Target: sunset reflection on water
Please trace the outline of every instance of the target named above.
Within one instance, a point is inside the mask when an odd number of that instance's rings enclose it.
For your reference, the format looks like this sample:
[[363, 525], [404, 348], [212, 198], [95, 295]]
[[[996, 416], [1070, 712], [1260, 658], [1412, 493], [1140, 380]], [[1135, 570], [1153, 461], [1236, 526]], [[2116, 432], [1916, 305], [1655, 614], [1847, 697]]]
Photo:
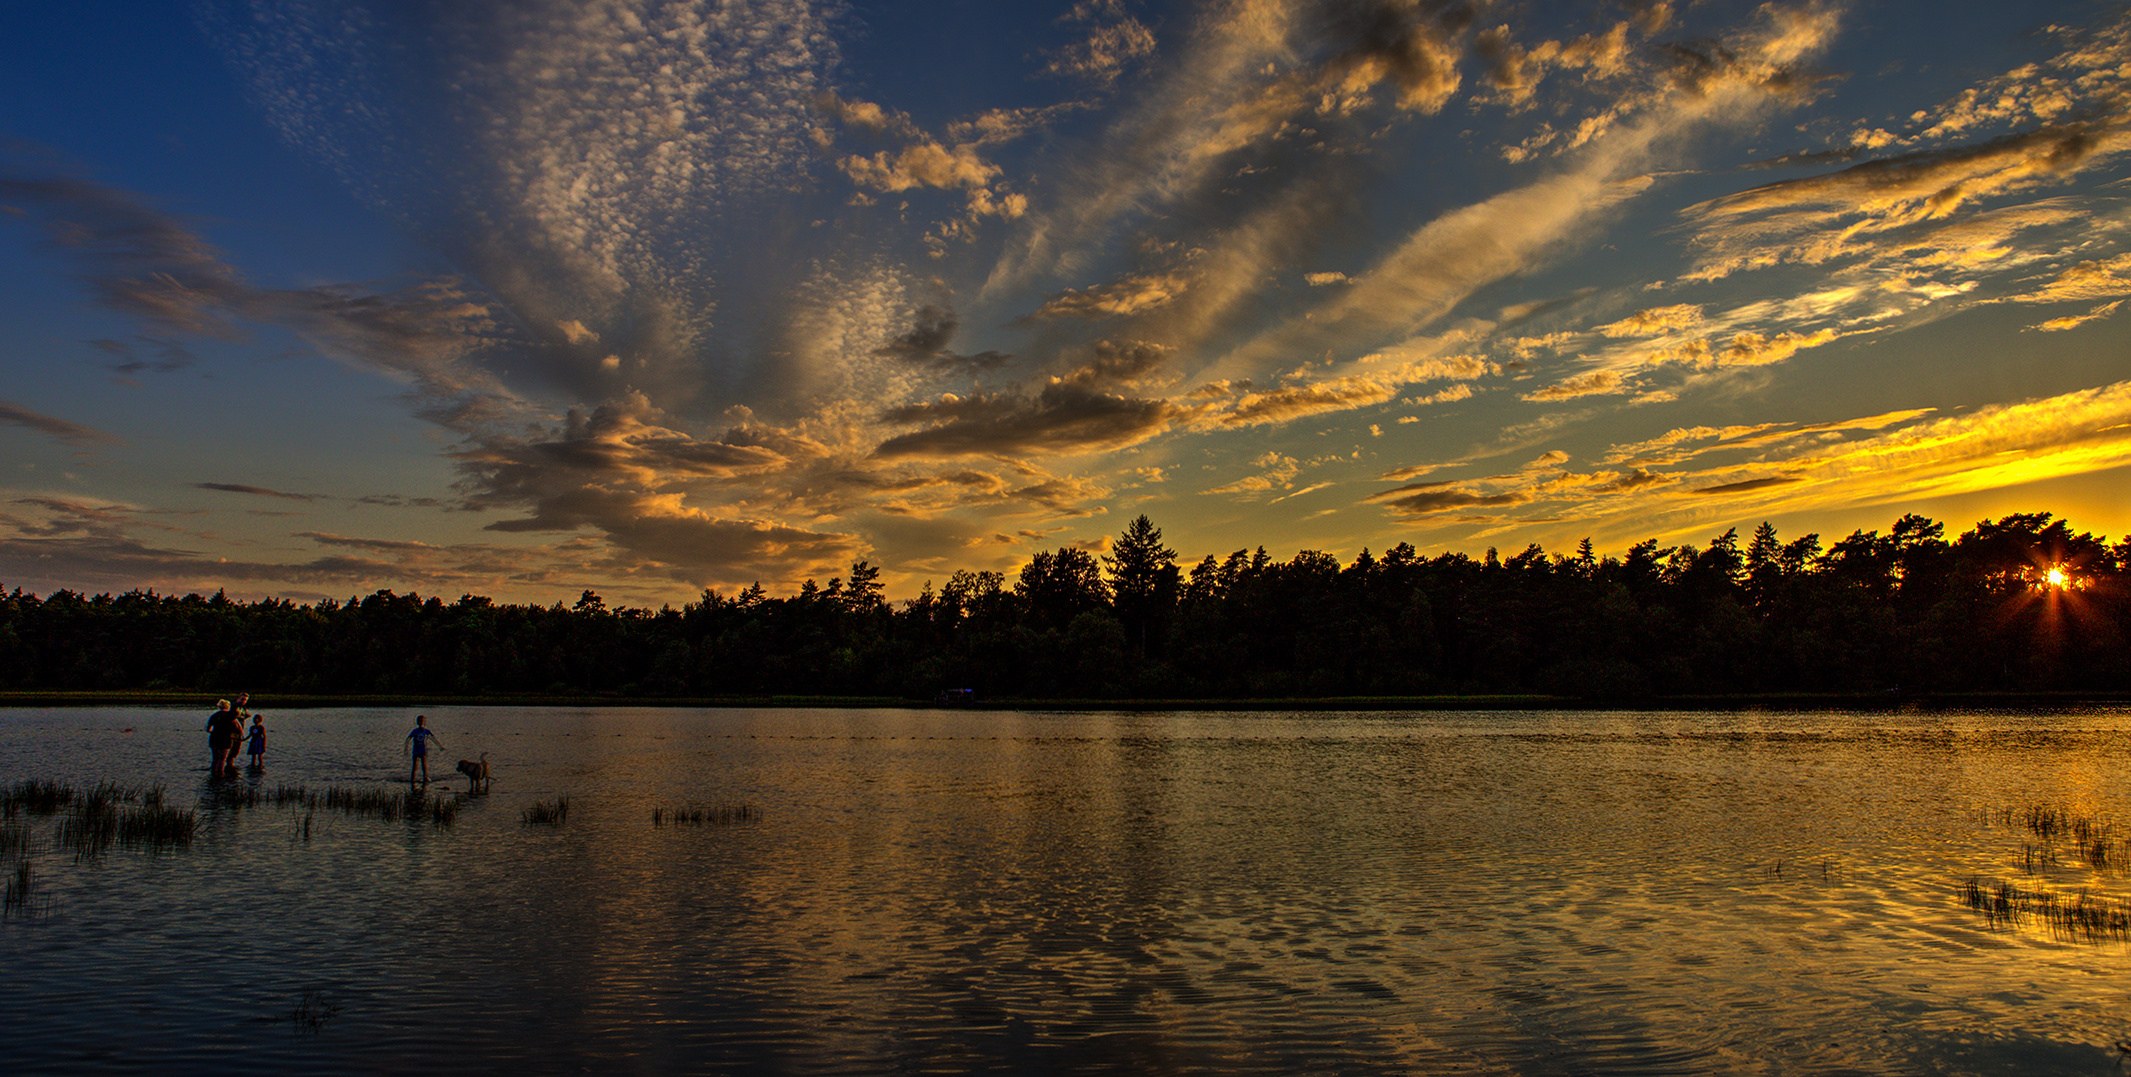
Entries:
[[[2034, 924], [1992, 927], [1959, 900], [1966, 879], [2122, 895], [2126, 879], [2067, 860], [2028, 877], [2022, 851], [2037, 839], [1989, 813], [2045, 803], [2094, 820], [2125, 819], [2131, 713], [1798, 714], [1768, 713], [1215, 714], [428, 708], [449, 757], [489, 752], [495, 793], [463, 800], [453, 826], [318, 814], [305, 841], [288, 809], [201, 806], [199, 839], [181, 853], [32, 854], [50, 910], [0, 922], [0, 1060], [11, 1071], [95, 1068], [351, 1072], [435, 1068], [439, 1050], [472, 1052], [484, 1069], [792, 1072], [1463, 1072], [1534, 1073], [2096, 1072], [2130, 1033], [2121, 941], [2062, 938]], [[190, 712], [114, 709], [1, 711], [0, 777], [165, 787], [187, 804], [205, 788], [203, 739]], [[405, 761], [394, 753], [411, 711], [268, 711], [275, 738], [262, 784], [399, 786]], [[652, 826], [653, 810], [745, 804], [760, 817], [731, 825]], [[568, 796], [563, 826], [522, 824], [527, 805]], [[338, 1009], [314, 1029], [287, 1018], [313, 992]]]

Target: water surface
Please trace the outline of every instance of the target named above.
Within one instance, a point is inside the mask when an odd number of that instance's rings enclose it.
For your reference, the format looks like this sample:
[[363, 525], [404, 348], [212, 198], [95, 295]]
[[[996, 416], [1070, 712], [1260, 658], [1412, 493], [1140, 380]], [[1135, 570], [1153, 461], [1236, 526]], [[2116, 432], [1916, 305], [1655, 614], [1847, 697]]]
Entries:
[[[443, 746], [430, 792], [464, 790], [449, 763], [485, 751], [496, 775], [491, 796], [465, 798], [451, 827], [315, 812], [307, 840], [295, 809], [212, 805], [200, 709], [94, 708], [0, 710], [0, 778], [164, 786], [172, 803], [199, 807], [199, 836], [188, 851], [31, 852], [37, 911], [0, 922], [0, 1067], [10, 1072], [432, 1072], [462, 1067], [536, 1072], [1509, 1074], [2114, 1073], [2131, 1024], [2125, 944], [1989, 924], [1959, 899], [1968, 878], [2115, 897], [2127, 880], [2070, 861], [2023, 875], [2034, 836], [1990, 813], [2046, 803], [2098, 820], [2131, 819], [2131, 710], [1893, 715], [1604, 713], [1353, 714], [445, 708], [427, 710]], [[266, 710], [270, 766], [237, 785], [404, 789], [408, 710]], [[654, 827], [653, 810], [746, 804], [760, 817], [737, 825]], [[561, 827], [525, 826], [524, 809], [568, 796]]]

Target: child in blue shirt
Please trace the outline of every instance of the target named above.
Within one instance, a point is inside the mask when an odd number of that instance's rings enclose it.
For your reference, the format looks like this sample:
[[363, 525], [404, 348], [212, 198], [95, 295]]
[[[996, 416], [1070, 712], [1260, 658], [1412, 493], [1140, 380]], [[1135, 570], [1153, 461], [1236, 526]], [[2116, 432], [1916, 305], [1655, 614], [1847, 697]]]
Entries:
[[[435, 734], [426, 727], [426, 716], [417, 716], [415, 728], [407, 735], [411, 752], [410, 783], [415, 781], [415, 769], [419, 769], [422, 783], [428, 782], [427, 763], [426, 759], [430, 742], [435, 741]], [[437, 746], [441, 748], [441, 743], [437, 741]]]

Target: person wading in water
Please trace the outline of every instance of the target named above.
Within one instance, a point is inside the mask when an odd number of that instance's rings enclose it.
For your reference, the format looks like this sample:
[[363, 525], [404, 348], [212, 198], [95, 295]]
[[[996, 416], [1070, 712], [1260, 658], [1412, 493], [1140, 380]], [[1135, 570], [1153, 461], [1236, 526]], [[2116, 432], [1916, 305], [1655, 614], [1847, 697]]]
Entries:
[[[407, 735], [411, 751], [410, 772], [410, 784], [414, 783], [416, 768], [420, 770], [421, 782], [425, 783], [429, 780], [426, 761], [430, 742], [435, 740], [435, 734], [426, 727], [426, 716], [417, 716], [415, 728]], [[437, 746], [441, 748], [441, 743], [437, 741]]]

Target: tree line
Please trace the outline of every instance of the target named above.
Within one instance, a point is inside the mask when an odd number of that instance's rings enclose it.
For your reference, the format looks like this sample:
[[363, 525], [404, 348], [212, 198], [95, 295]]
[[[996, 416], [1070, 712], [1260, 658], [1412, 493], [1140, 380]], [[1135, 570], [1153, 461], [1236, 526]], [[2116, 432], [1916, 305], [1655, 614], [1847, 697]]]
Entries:
[[511, 605], [468, 594], [454, 602], [385, 590], [339, 602], [233, 601], [224, 594], [0, 594], [0, 689], [250, 691], [256, 694], [609, 694], [627, 697], [850, 695], [931, 698], [944, 689], [972, 689], [979, 698], [1269, 698], [1380, 695], [1546, 693], [1608, 700], [1695, 693], [2131, 690], [2131, 538], [2112, 544], [2043, 512], [1987, 520], [1949, 541], [1940, 522], [1905, 514], [1886, 533], [1859, 531], [1825, 548], [1817, 534], [1786, 541], [1766, 522], [1745, 539], [1729, 529], [1702, 546], [1641, 542], [1619, 557], [1597, 557], [1588, 539], [1572, 552], [1423, 556], [1407, 543], [1348, 561], [1311, 549], [1277, 561], [1260, 546], [1183, 566], [1147, 516], [1137, 517], [1101, 556], [1072, 546], [1038, 553], [1011, 580], [997, 571], [963, 571], [899, 604], [884, 600], [877, 567], [859, 561], [844, 576], [776, 598], [757, 585], [728, 596], [712, 589], [679, 608], [611, 608], [589, 590], [572, 605]]

